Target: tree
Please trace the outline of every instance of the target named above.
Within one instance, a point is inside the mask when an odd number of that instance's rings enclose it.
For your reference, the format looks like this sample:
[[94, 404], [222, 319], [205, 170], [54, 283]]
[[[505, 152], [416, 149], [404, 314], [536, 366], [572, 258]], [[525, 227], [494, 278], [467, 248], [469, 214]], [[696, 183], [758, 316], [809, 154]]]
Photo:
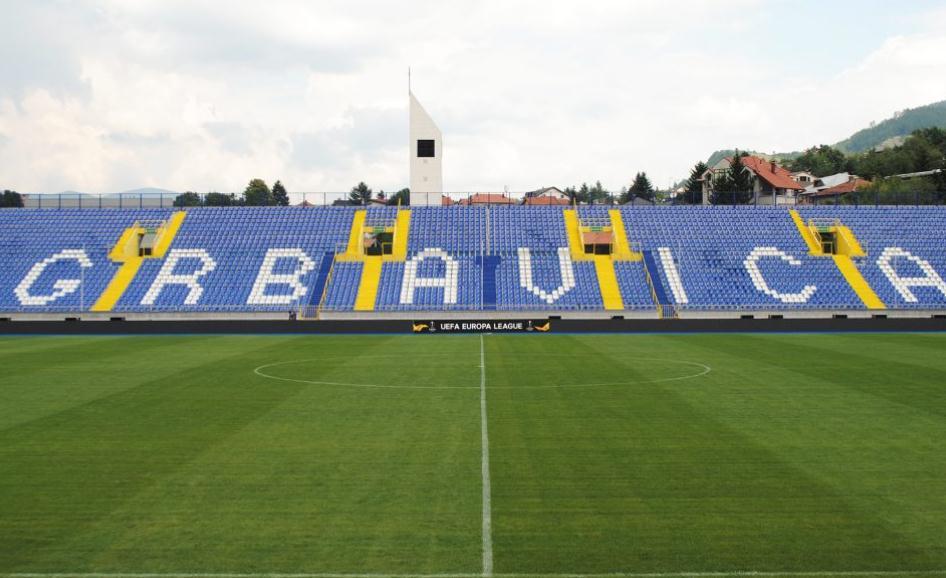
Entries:
[[200, 206], [202, 203], [200, 196], [196, 192], [188, 191], [177, 196], [173, 202], [173, 206], [178, 207]]
[[410, 203], [410, 188], [403, 188], [389, 197], [387, 201], [387, 205], [397, 205], [408, 206]]
[[366, 205], [369, 203], [373, 195], [372, 189], [363, 182], [359, 182], [356, 186], [352, 188], [349, 196], [349, 200], [354, 203]]
[[690, 175], [685, 184], [684, 203], [689, 204], [702, 204], [703, 200], [703, 178], [709, 168], [706, 163], [699, 161], [691, 170]]
[[563, 191], [572, 203], [583, 204], [589, 204], [601, 202], [610, 198], [612, 193], [603, 187], [600, 181], [596, 181], [594, 185], [590, 186], [586, 183], [582, 183], [580, 187], [568, 187]]
[[266, 183], [261, 179], [252, 179], [248, 184], [244, 192], [244, 204], [248, 206], [267, 206], [273, 204], [273, 198], [272, 193]]
[[573, 203], [580, 204], [587, 203], [589, 199], [589, 188], [586, 183], [582, 183], [579, 188], [572, 187], [571, 189], [572, 193], [571, 196]]
[[579, 204], [584, 203], [590, 203], [591, 201], [590, 187], [586, 183], [582, 183], [578, 190], [577, 197], [577, 201]]
[[600, 203], [610, 199], [611, 195], [610, 191], [609, 191], [603, 187], [600, 181], [596, 181], [594, 185], [588, 189], [587, 194], [589, 203]]
[[827, 145], [821, 145], [808, 149], [798, 157], [791, 162], [790, 167], [791, 171], [808, 171], [818, 178], [843, 172], [850, 172], [850, 162], [843, 152]]
[[[924, 204], [938, 204], [942, 202], [942, 196], [938, 193], [936, 184], [932, 178], [916, 178], [908, 180], [894, 177], [895, 178], [876, 179], [869, 185], [860, 189], [855, 193], [846, 195], [840, 197], [840, 202], [844, 204], [856, 203], [861, 204], [900, 205]], [[827, 199], [826, 202], [833, 203], [835, 199]]]
[[17, 208], [23, 208], [23, 203], [22, 196], [15, 191], [5, 189], [0, 197], [0, 207]]
[[626, 193], [626, 197], [622, 202], [632, 202], [638, 198], [653, 202], [655, 194], [654, 188], [648, 178], [645, 172], [638, 172], [635, 176], [634, 181]]
[[946, 155], [946, 130], [935, 127], [916, 131], [900, 145], [882, 150], [871, 150], [866, 153], [850, 157], [849, 161], [853, 172], [860, 176], [868, 179], [936, 169]]
[[730, 161], [730, 165], [727, 169], [720, 171], [713, 177], [712, 186], [712, 194], [710, 200], [712, 204], [748, 204], [754, 197], [754, 177], [745, 167], [741, 159], [747, 155], [737, 149]]
[[272, 187], [272, 196], [273, 204], [280, 206], [288, 206], [290, 203], [288, 192], [282, 184], [280, 180], [277, 180]]
[[938, 163], [939, 165], [936, 170], [938, 170], [931, 178], [937, 194], [937, 196], [940, 202], [946, 201], [946, 156]]
[[578, 202], [578, 190], [574, 187], [567, 187], [562, 191], [568, 198], [570, 203], [574, 204]]
[[237, 206], [241, 204], [240, 202], [233, 193], [227, 194], [216, 192], [208, 192], [204, 198], [204, 206]]

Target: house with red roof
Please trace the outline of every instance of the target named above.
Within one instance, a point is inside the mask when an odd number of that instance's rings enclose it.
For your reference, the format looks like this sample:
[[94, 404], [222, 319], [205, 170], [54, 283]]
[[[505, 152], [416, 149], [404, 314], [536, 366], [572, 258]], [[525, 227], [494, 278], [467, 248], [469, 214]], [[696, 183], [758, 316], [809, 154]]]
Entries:
[[528, 205], [551, 205], [566, 206], [570, 204], [568, 197], [561, 198], [549, 195], [537, 196], [527, 196], [523, 199], [523, 204]]
[[459, 201], [458, 205], [505, 205], [516, 204], [518, 202], [501, 193], [476, 193], [468, 197]]
[[820, 201], [826, 199], [830, 199], [850, 194], [870, 185], [870, 181], [861, 178], [847, 173], [841, 173], [816, 180], [815, 185], [799, 195], [799, 203], [809, 203], [816, 204]]
[[528, 205], [566, 205], [570, 204], [570, 200], [567, 194], [566, 194], [558, 188], [554, 187], [544, 187], [537, 190], [526, 192], [523, 200], [523, 204]]
[[[744, 169], [752, 176], [754, 202], [758, 204], [769, 204], [790, 205], [796, 203], [796, 195], [806, 188], [794, 179], [791, 172], [774, 161], [751, 155], [740, 158]], [[717, 164], [706, 171], [703, 176], [703, 203], [708, 205], [716, 175], [729, 170], [732, 164], [732, 156], [720, 160]]]

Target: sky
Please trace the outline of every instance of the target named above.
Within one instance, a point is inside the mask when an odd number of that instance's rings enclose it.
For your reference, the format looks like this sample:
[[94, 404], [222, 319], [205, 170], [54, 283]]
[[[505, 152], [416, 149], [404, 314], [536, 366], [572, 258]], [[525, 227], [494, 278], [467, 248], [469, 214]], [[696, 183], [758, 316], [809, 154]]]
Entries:
[[457, 2], [450, 0], [269, 0], [265, 2], [189, 0], [0, 0], [0, 188], [30, 193], [72, 190], [104, 194], [146, 186], [193, 192], [241, 191], [250, 179], [281, 180], [290, 191], [346, 191], [359, 181], [390, 192], [408, 185], [407, 70], [411, 67], [413, 91], [444, 132], [444, 187], [450, 192], [525, 190], [598, 181], [617, 191], [642, 170], [660, 187], [686, 177], [691, 166], [718, 149], [738, 147], [766, 152], [799, 150], [822, 143], [834, 143], [896, 111], [946, 99], [946, 3], [921, 0], [794, 1], [786, 0], [484, 0]]

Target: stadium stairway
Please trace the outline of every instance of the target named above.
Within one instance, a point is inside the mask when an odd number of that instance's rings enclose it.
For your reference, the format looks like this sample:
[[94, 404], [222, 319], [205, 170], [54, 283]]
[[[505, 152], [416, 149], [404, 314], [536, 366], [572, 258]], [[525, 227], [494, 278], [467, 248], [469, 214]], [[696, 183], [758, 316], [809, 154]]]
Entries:
[[400, 262], [406, 260], [410, 229], [411, 213], [410, 209], [400, 209], [397, 213], [395, 224], [393, 248], [391, 260]]
[[581, 233], [578, 211], [574, 209], [566, 209], [563, 212], [568, 242], [572, 261], [579, 261], [590, 260], [589, 256], [585, 254]]
[[477, 263], [481, 265], [483, 270], [482, 283], [482, 305], [484, 310], [496, 310], [497, 289], [496, 287], [497, 279], [497, 270], [500, 264], [501, 259], [496, 256], [488, 256], [486, 257], [477, 257]]
[[382, 256], [365, 256], [362, 260], [362, 270], [354, 308], [357, 311], [370, 311], [374, 310], [379, 286], [382, 267]]
[[365, 254], [364, 245], [364, 233], [366, 225], [367, 213], [366, 209], [355, 211], [349, 234], [347, 248], [344, 254], [335, 259], [346, 262], [352, 261], [361, 263], [361, 270], [354, 305], [354, 309], [358, 311], [368, 311], [373, 310], [376, 299], [381, 270], [381, 255], [371, 256]]
[[[876, 310], [881, 310], [887, 307], [867, 282], [854, 261], [855, 258], [865, 258], [866, 254], [853, 232], [849, 227], [843, 225], [839, 220], [829, 221], [821, 225], [812, 220], [806, 224], [796, 209], [789, 210], [792, 220], [808, 247], [810, 255], [818, 257], [831, 257], [839, 271], [867, 309]], [[824, 232], [832, 235], [834, 241], [835, 249], [833, 253], [825, 253], [821, 239]]]
[[[631, 250], [626, 229], [620, 211], [615, 209], [608, 210], [607, 213], [592, 212], [588, 215], [590, 223], [585, 225], [577, 209], [564, 209], [564, 216], [571, 258], [575, 261], [585, 261], [589, 260], [593, 262], [604, 309], [614, 311], [625, 310], [621, 289], [614, 263], [621, 261], [641, 261], [642, 255]], [[587, 247], [602, 243], [606, 237], [610, 250], [603, 254], [593, 251], [587, 253]]]
[[318, 309], [325, 297], [327, 284], [328, 283], [335, 257], [334, 253], [330, 252], [324, 252], [318, 268], [318, 274], [309, 295], [308, 303], [310, 312], [317, 312]]
[[623, 310], [624, 307], [613, 262], [610, 255], [595, 255], [593, 259], [598, 282], [601, 293], [602, 301], [606, 310]]
[[608, 213], [613, 233], [613, 242], [614, 246], [612, 254], [615, 260], [622, 261], [642, 261], [642, 254], [631, 250], [629, 238], [620, 210], [614, 209], [610, 209]]
[[665, 318], [674, 316], [674, 308], [669, 299], [663, 284], [657, 263], [651, 251], [645, 250], [642, 256], [649, 285], [660, 316]]
[[[185, 212], [165, 209], [0, 209], [0, 312], [286, 312], [290, 310], [378, 311], [496, 310], [501, 311], [656, 311], [667, 317], [685, 311], [811, 311], [946, 310], [946, 208], [940, 207], [737, 207], [589, 207], [414, 207], [408, 211], [389, 207], [192, 207]], [[384, 231], [382, 256], [365, 255], [365, 226]], [[140, 253], [142, 235], [153, 233], [151, 255]], [[611, 245], [609, 251], [586, 253], [585, 242]], [[836, 243], [826, 251], [820, 243]]]
[[[351, 225], [346, 252], [336, 257], [336, 261], [361, 263], [361, 272], [354, 304], [354, 311], [375, 311], [385, 263], [403, 263], [406, 259], [410, 232], [411, 210], [398, 207], [393, 219], [385, 208], [380, 209], [373, 215], [369, 215], [370, 209], [356, 210]], [[379, 254], [367, 254], [364, 244], [365, 234], [370, 229], [374, 232], [390, 233], [393, 237], [390, 252], [383, 251]], [[369, 221], [369, 216], [373, 216], [373, 220]]]
[[[134, 280], [145, 259], [160, 259], [165, 256], [179, 230], [186, 215], [186, 211], [178, 211], [173, 214], [169, 220], [160, 223], [153, 231], [141, 223], [136, 221], [134, 225], [125, 230], [109, 254], [111, 261], [122, 264], [105, 290], [91, 307], [92, 312], [107, 312], [113, 309]], [[146, 252], [142, 246], [143, 242], [151, 234], [153, 243]]]
[[868, 258], [854, 258], [858, 270], [881, 301], [890, 309], [946, 309], [946, 252], [942, 251], [946, 244], [946, 210], [939, 206], [891, 206], [871, 207], [833, 206], [799, 207], [799, 212], [808, 218], [837, 220], [854, 231]]

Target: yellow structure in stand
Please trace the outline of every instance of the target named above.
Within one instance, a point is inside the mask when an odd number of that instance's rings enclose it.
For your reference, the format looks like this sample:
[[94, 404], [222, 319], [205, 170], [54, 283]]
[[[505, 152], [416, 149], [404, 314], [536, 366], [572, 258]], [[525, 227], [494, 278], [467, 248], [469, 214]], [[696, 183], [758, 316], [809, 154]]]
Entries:
[[[137, 222], [123, 232], [118, 241], [109, 254], [109, 259], [121, 265], [109, 284], [90, 309], [96, 312], [107, 312], [112, 310], [133, 281], [145, 259], [164, 258], [181, 226], [186, 215], [186, 211], [177, 211], [169, 219], [151, 231]], [[140, 241], [150, 232], [154, 233], [154, 241], [150, 254], [143, 254]]]
[[595, 269], [603, 304], [606, 310], [623, 310], [624, 306], [614, 267], [614, 264], [610, 255], [595, 255], [594, 258]]
[[641, 261], [643, 257], [642, 253], [632, 251], [629, 245], [627, 233], [620, 210], [612, 209], [609, 213], [614, 240], [612, 254], [617, 261]]
[[374, 311], [382, 268], [382, 256], [366, 256], [363, 262], [363, 266], [357, 294], [354, 306], [354, 310], [359, 311]]
[[395, 222], [393, 246], [392, 253], [387, 260], [402, 262], [406, 259], [410, 227], [411, 213], [409, 209], [398, 210], [397, 218]]
[[[572, 261], [593, 261], [603, 303], [606, 310], [623, 310], [624, 306], [614, 266], [615, 261], [642, 261], [642, 254], [631, 250], [621, 212], [616, 209], [609, 210], [610, 225], [596, 226], [582, 226], [576, 209], [564, 209], [564, 218]], [[596, 254], [586, 251], [586, 236], [590, 233], [609, 234], [611, 241], [610, 253], [605, 254]]]
[[[804, 221], [797, 210], [791, 209], [790, 215], [799, 232], [809, 249], [809, 255], [823, 257], [832, 257], [835, 264], [850, 286], [868, 309], [877, 310], [886, 309], [885, 305], [860, 272], [852, 258], [865, 257], [866, 253], [851, 229], [837, 220], [829, 222]], [[825, 252], [824, 238], [830, 234], [832, 252]]]
[[[345, 252], [336, 255], [335, 262], [361, 262], [363, 265], [354, 307], [355, 311], [374, 311], [382, 269], [383, 262], [402, 262], [406, 260], [410, 228], [411, 214], [410, 209], [399, 209], [393, 226], [378, 230], [368, 231], [367, 220], [367, 210], [357, 210], [353, 218], [347, 246]], [[366, 255], [364, 243], [366, 233], [392, 233], [393, 240], [389, 251], [379, 255]]]

